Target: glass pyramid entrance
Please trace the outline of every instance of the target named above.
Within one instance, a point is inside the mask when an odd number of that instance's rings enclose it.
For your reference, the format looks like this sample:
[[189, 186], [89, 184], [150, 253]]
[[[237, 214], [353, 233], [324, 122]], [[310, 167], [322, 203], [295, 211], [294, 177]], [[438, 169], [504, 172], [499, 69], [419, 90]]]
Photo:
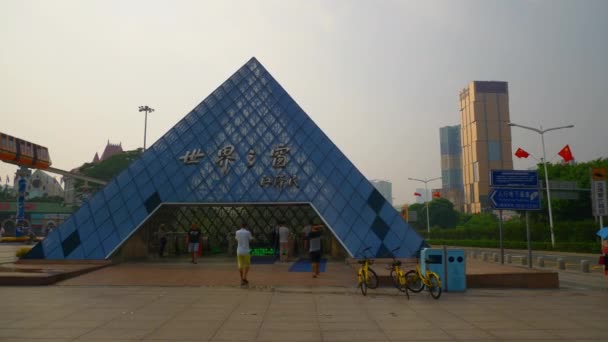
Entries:
[[308, 205], [321, 218], [350, 256], [358, 256], [369, 246], [372, 256], [385, 257], [398, 246], [397, 257], [415, 256], [425, 242], [400, 216], [397, 212], [333, 143], [256, 59], [252, 58], [121, 173], [79, 208], [71, 217], [27, 254], [25, 258], [68, 259], [108, 259], [158, 211], [164, 207], [178, 204], [228, 206], [254, 204]]

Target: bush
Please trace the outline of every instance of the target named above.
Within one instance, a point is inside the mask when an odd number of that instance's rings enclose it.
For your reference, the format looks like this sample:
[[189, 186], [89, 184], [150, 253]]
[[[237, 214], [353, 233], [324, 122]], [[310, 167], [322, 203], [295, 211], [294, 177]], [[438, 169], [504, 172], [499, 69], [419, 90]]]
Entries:
[[[531, 241], [531, 247], [533, 250], [552, 251], [583, 253], [599, 253], [600, 247], [599, 243], [595, 242], [556, 242], [555, 248], [552, 247], [550, 242], [537, 242]], [[499, 248], [499, 240], [454, 240], [432, 239], [425, 241], [431, 245], [440, 245], [466, 247]], [[527, 241], [503, 241], [503, 247], [507, 249], [518, 249], [527, 250]]]

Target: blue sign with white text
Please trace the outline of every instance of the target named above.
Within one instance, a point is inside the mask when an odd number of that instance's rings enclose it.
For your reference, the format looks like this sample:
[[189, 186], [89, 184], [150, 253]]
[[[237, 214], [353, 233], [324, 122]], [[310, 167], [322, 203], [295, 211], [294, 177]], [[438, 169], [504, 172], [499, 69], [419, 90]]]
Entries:
[[538, 187], [538, 176], [537, 171], [519, 170], [491, 170], [491, 187]]
[[495, 209], [514, 210], [540, 210], [541, 206], [539, 190], [531, 188], [529, 189], [499, 188], [498, 189], [494, 189], [490, 192], [489, 197], [492, 204]]

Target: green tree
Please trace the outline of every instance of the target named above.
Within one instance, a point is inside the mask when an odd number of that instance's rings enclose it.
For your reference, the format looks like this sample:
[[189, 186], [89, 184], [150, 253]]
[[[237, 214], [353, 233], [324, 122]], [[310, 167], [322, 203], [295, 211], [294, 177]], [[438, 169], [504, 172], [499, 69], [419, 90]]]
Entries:
[[[434, 199], [429, 203], [429, 212], [430, 226], [444, 228], [452, 228], [456, 227], [459, 221], [459, 214], [454, 209], [454, 205], [449, 200], [442, 198]], [[417, 220], [411, 224], [418, 230], [426, 230], [427, 225], [426, 204], [415, 203], [409, 207], [409, 211], [415, 211], [417, 216]]]
[[[93, 164], [94, 163], [86, 163], [80, 167], [79, 172], [87, 176], [101, 180], [108, 181], [112, 179], [125, 169], [142, 154], [142, 148], [134, 150], [128, 151], [118, 154], [116, 154], [101, 162]], [[94, 192], [102, 188], [102, 185], [89, 183], [89, 191]], [[81, 180], [76, 180], [76, 188], [82, 190], [85, 182]]]
[[[608, 159], [604, 159], [600, 158], [589, 162], [572, 164], [547, 164], [547, 169], [550, 182], [553, 181], [576, 181], [579, 189], [590, 189], [590, 169], [593, 167], [601, 167], [608, 168]], [[555, 221], [562, 221], [566, 220], [571, 221], [586, 220], [592, 217], [591, 197], [589, 191], [580, 191], [576, 200], [555, 199], [553, 196], [551, 200], [553, 217]], [[547, 205], [546, 196], [543, 196], [542, 207], [541, 211], [532, 212], [530, 216], [534, 222], [539, 222], [548, 223]], [[544, 167], [540, 163], [538, 169], [539, 175], [539, 179], [544, 180]]]

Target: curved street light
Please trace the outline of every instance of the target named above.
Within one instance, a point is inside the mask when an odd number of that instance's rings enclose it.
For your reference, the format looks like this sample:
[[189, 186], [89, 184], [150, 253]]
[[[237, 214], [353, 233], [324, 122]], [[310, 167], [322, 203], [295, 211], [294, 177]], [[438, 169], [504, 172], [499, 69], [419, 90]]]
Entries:
[[427, 226], [427, 230], [428, 236], [430, 239], [430, 219], [428, 202], [426, 196], [428, 196], [428, 190], [427, 183], [436, 180], [443, 178], [441, 177], [435, 177], [437, 178], [427, 179], [408, 178], [408, 180], [411, 180], [421, 182], [425, 184], [425, 198], [426, 206]]
[[154, 109], [146, 105], [144, 106], [139, 106], [139, 112], [145, 112], [145, 118], [144, 135], [144, 139], [143, 152], [145, 152], [146, 146], [147, 121], [147, 117], [148, 113], [154, 112]]
[[543, 155], [542, 160], [544, 168], [545, 179], [545, 183], [547, 198], [548, 209], [550, 225], [550, 231], [551, 237], [552, 247], [555, 247], [554, 229], [552, 211], [549, 182], [547, 170], [547, 165], [545, 148], [544, 137], [544, 133], [551, 131], [568, 128], [572, 128], [575, 126], [573, 125], [562, 126], [545, 129], [543, 130], [541, 125], [539, 129], [518, 124], [514, 123], [507, 124], [512, 127], [518, 127], [536, 132], [536, 133], [540, 134], [541, 138], [542, 147]]

